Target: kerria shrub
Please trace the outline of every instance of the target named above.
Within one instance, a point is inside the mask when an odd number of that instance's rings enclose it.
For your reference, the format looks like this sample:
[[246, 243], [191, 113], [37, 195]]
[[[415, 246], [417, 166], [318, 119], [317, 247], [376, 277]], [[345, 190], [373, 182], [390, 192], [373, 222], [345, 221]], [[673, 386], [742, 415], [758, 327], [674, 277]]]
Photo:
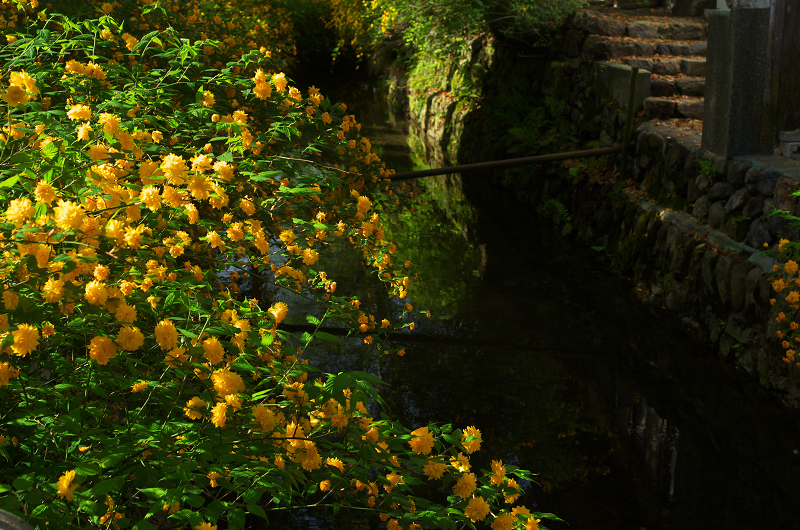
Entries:
[[[381, 219], [399, 207], [389, 187], [390, 170], [383, 165], [344, 104], [333, 104], [313, 87], [302, 93], [283, 72], [292, 55], [291, 24], [281, 11], [259, 2], [76, 3], [72, 18], [32, 3], [1, 5], [5, 44], [0, 48], [3, 124], [0, 142], [0, 237], [2, 241], [0, 351], [0, 507], [44, 528], [240, 528], [275, 511], [303, 507], [342, 507], [379, 515], [387, 528], [470, 527], [481, 521], [495, 528], [536, 528], [543, 515], [514, 504], [531, 473], [495, 460], [489, 470], [471, 469], [469, 458], [481, 445], [480, 430], [431, 424], [412, 431], [384, 413], [376, 377], [360, 372], [325, 374], [302, 358], [309, 344], [341, 340], [318, 329], [333, 317], [379, 355], [403, 354], [388, 346], [388, 334], [421, 316], [409, 303], [397, 321], [364, 312], [358, 299], [337, 289], [336, 278], [324, 271], [333, 266], [332, 247], [340, 241], [356, 249], [394, 297], [406, 298], [410, 264], [393, 262], [394, 247], [384, 236]], [[239, 287], [244, 277], [303, 295], [325, 306], [323, 317], [307, 316], [312, 330], [298, 337], [281, 329], [291, 306], [244, 296]], [[438, 503], [415, 494], [424, 482], [447, 499]]]

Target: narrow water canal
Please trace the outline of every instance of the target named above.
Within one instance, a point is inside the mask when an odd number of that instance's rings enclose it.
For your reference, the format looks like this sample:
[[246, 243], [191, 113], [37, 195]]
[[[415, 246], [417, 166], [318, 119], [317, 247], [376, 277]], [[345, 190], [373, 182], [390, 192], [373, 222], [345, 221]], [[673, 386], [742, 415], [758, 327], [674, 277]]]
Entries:
[[[677, 321], [637, 298], [634, 285], [614, 275], [596, 252], [569, 243], [530, 210], [506, 200], [500, 192], [471, 182], [461, 186], [458, 179], [433, 177], [417, 185], [416, 195], [424, 200], [414, 211], [392, 220], [392, 234], [422, 277], [411, 296], [415, 304], [431, 308], [433, 317], [419, 320], [413, 333], [394, 339], [409, 352], [404, 358], [379, 360], [353, 349], [312, 353], [315, 362], [325, 371], [370, 370], [391, 385], [384, 392], [392, 412], [413, 429], [430, 421], [478, 426], [485, 442], [475, 465], [480, 470], [496, 458], [538, 472], [538, 485], [530, 484], [521, 502], [540, 511], [555, 512], [570, 524], [548, 524], [553, 529], [677, 529], [800, 528], [800, 431], [797, 414], [785, 410], [768, 392], [714, 356], [710, 349], [693, 341]], [[352, 106], [367, 135], [386, 161], [400, 172], [414, 166], [404, 130], [390, 125], [380, 97], [365, 85]], [[300, 516], [292, 524], [297, 528], [327, 528], [331, 521]], [[375, 292], [373, 303], [391, 312]], [[361, 273], [353, 273], [353, 283], [365, 280]]]

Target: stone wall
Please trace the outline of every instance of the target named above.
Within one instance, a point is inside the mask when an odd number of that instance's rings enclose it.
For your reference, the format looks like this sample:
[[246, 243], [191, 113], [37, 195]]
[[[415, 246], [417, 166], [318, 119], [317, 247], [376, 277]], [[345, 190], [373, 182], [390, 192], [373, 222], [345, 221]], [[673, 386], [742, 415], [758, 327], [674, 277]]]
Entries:
[[[552, 216], [554, 224], [571, 224], [573, 235], [609, 258], [618, 270], [636, 282], [643, 297], [676, 313], [701, 341], [712, 343], [721, 355], [778, 393], [785, 402], [800, 408], [800, 377], [784, 363], [777, 338], [770, 280], [778, 238], [800, 239], [800, 231], [779, 217], [770, 215], [775, 207], [800, 215], [797, 198], [792, 195], [800, 178], [797, 165], [770, 158], [720, 158], [701, 148], [701, 127], [690, 119], [644, 121], [640, 112], [634, 134], [632, 158], [628, 175], [577, 179], [556, 167], [531, 169], [523, 189], [512, 190], [520, 199]], [[457, 91], [462, 79], [471, 79], [485, 94], [493, 88], [485, 79], [504, 80], [521, 73], [511, 63], [514, 53], [493, 53], [487, 42], [476, 43], [470, 52], [425, 90], [412, 89], [409, 100], [410, 114], [436, 163], [470, 163], [480, 159], [465, 159], [463, 152], [486, 156], [482, 143], [486, 129], [474, 123], [493, 109], [458, 104]], [[567, 104], [572, 130], [583, 146], [621, 143], [626, 114], [618, 100], [628, 102], [623, 83], [612, 78], [630, 76], [630, 67], [598, 61], [581, 50], [587, 36], [578, 34], [577, 53], [568, 33], [561, 53], [531, 81], [531, 101], [542, 101], [555, 82]], [[560, 208], [542, 208], [542, 204], [562, 204], [569, 213], [567, 219]], [[462, 157], [456, 161], [455, 149], [460, 143]], [[636, 100], [638, 109], [646, 91]], [[495, 186], [504, 178], [494, 175]], [[415, 87], [413, 72], [408, 85]], [[481, 74], [469, 78], [476, 69]], [[466, 134], [460, 135], [468, 121]]]

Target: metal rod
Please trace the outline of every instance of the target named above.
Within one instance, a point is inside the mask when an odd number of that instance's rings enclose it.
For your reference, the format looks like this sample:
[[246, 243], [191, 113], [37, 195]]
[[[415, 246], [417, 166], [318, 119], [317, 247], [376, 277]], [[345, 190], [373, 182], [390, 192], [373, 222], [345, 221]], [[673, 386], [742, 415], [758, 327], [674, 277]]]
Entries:
[[632, 127], [633, 115], [638, 79], [639, 67], [632, 67], [631, 74], [626, 112], [626, 118], [623, 135], [622, 154], [622, 158], [620, 170], [620, 174], [623, 179], [626, 178], [627, 162]]
[[389, 178], [393, 180], [406, 180], [429, 176], [462, 173], [473, 171], [513, 167], [548, 162], [578, 158], [591, 157], [618, 153], [624, 148], [620, 145], [608, 147], [543, 155], [542, 155], [485, 162], [415, 171], [397, 173]]

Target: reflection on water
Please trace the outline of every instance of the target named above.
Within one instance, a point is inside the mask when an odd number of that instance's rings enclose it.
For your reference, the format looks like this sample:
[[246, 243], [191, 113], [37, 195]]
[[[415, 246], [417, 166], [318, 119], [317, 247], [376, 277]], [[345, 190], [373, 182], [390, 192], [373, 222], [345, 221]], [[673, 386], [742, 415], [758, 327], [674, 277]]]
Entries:
[[[530, 485], [521, 503], [561, 515], [570, 525], [549, 524], [551, 528], [590, 529], [797, 528], [800, 517], [800, 432], [796, 416], [782, 409], [759, 387], [751, 387], [708, 350], [689, 339], [678, 323], [639, 302], [629, 285], [603, 266], [592, 251], [571, 245], [517, 204], [507, 203], [481, 184], [445, 177], [419, 184], [415, 196], [427, 199], [387, 227], [422, 277], [410, 294], [415, 304], [423, 301], [434, 313], [410, 334], [392, 338], [409, 352], [404, 358], [378, 358], [349, 338], [339, 347], [306, 351], [324, 371], [369, 370], [391, 385], [384, 393], [391, 411], [412, 428], [434, 421], [477, 426], [483, 432], [484, 446], [473, 458], [476, 469], [486, 469], [497, 458], [538, 472], [538, 485]], [[343, 273], [354, 285], [373, 290], [369, 299], [375, 311], [391, 313], [392, 307], [353, 258], [342, 258]], [[374, 145], [381, 145], [379, 114], [368, 119], [358, 115]], [[292, 520], [294, 528], [318, 528], [321, 520], [300, 516]], [[393, 154], [401, 151], [395, 143], [390, 144]], [[355, 527], [349, 520], [338, 527]]]

